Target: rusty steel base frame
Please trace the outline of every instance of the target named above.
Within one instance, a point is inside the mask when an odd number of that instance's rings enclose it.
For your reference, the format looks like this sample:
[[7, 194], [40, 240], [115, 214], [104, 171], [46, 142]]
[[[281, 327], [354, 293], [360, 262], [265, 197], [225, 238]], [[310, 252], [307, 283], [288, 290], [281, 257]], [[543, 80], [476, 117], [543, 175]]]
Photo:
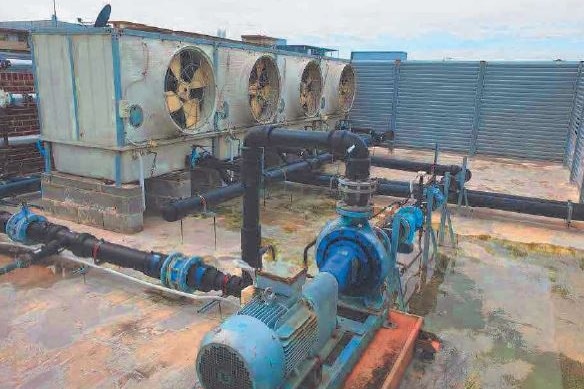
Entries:
[[357, 310], [350, 307], [340, 305], [339, 309], [337, 330], [333, 336], [326, 344], [317, 357], [307, 359], [299, 366], [282, 387], [284, 389], [308, 388], [325, 389], [372, 387], [370, 381], [375, 380], [379, 381], [379, 368], [388, 373], [382, 375], [382, 382], [389, 380], [395, 383], [386, 388], [396, 388], [413, 355], [414, 344], [422, 325], [422, 318], [393, 310], [376, 313]]

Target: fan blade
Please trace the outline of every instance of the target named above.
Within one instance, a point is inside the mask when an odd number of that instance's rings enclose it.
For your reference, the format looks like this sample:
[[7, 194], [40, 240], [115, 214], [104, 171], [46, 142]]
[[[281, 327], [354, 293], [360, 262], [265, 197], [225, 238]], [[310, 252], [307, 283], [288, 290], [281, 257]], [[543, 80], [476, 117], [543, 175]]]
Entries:
[[181, 56], [177, 55], [172, 59], [169, 67], [177, 80], [181, 80], [181, 62], [180, 57]]
[[184, 107], [186, 119], [186, 127], [189, 128], [195, 125], [199, 121], [200, 115], [200, 102], [197, 98], [184, 103]]
[[179, 97], [175, 92], [169, 91], [170, 92], [165, 92], [166, 98], [165, 98], [168, 111], [171, 113], [178, 111], [182, 106], [183, 108], [183, 104]]
[[195, 72], [189, 85], [192, 89], [202, 88], [207, 86], [207, 79], [206, 75], [200, 66]]
[[259, 102], [257, 98], [255, 98], [251, 100], [251, 109], [254, 114], [254, 116], [258, 117], [261, 112], [262, 107], [260, 102]]
[[262, 88], [261, 89], [261, 93], [263, 97], [267, 99], [270, 95], [272, 93], [272, 89], [270, 85], [271, 84], [267, 84]]
[[260, 89], [258, 83], [256, 82], [254, 83], [249, 85], [248, 90], [249, 95], [254, 96], [258, 95]]

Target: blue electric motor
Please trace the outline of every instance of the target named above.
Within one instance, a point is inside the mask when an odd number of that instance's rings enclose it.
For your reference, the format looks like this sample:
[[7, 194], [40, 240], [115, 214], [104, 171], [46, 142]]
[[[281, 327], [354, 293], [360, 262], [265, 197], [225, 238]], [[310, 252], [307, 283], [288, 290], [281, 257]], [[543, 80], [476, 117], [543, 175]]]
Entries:
[[199, 380], [205, 389], [271, 389], [280, 387], [287, 376], [304, 362], [317, 354], [329, 340], [336, 326], [337, 304], [337, 283], [334, 277], [326, 273], [319, 274], [310, 282], [305, 284], [305, 273], [301, 272], [289, 283], [284, 279], [261, 273], [257, 276], [255, 294], [251, 301], [241, 308], [237, 314], [230, 317], [214, 330], [210, 331], [203, 339], [196, 363]]

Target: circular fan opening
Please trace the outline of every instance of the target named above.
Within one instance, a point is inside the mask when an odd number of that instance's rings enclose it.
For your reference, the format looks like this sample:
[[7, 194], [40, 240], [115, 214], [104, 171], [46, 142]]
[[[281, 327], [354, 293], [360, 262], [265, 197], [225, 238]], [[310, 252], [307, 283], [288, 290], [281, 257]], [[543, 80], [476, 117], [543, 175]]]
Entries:
[[305, 67], [302, 74], [300, 88], [300, 103], [306, 116], [315, 116], [318, 112], [320, 106], [322, 93], [322, 76], [319, 64], [315, 61], [311, 61]]
[[199, 128], [207, 121], [212, 113], [215, 97], [215, 90], [213, 72], [210, 62], [201, 50], [191, 47], [187, 47], [176, 53], [172, 58], [166, 73], [164, 85], [165, 101], [169, 115], [182, 132], [190, 133]]
[[349, 111], [352, 107], [354, 101], [355, 95], [356, 86], [355, 77], [355, 73], [351, 65], [346, 65], [343, 69], [341, 75], [339, 85], [339, 96], [338, 94], [340, 109], [345, 113]]
[[267, 123], [272, 121], [278, 109], [280, 90], [280, 82], [278, 68], [273, 58], [266, 56], [261, 56], [255, 63], [250, 74], [248, 86], [250, 110], [255, 120], [260, 123]]

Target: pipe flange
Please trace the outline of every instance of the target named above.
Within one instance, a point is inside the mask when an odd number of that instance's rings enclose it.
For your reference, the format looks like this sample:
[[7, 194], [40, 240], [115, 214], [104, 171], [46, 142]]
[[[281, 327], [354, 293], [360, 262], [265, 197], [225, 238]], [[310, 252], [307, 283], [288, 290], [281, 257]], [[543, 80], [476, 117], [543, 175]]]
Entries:
[[202, 263], [202, 257], [194, 256], [189, 258], [178, 252], [175, 252], [168, 255], [163, 264], [160, 273], [160, 279], [163, 285], [171, 289], [189, 293], [195, 292], [196, 288], [190, 287], [187, 283], [188, 272], [192, 266], [196, 266]]
[[16, 242], [28, 245], [34, 243], [27, 237], [27, 229], [32, 222], [45, 222], [48, 220], [44, 217], [30, 212], [29, 207], [23, 206], [19, 212], [12, 215], [6, 224], [6, 228], [5, 229], [6, 233], [10, 239]]

